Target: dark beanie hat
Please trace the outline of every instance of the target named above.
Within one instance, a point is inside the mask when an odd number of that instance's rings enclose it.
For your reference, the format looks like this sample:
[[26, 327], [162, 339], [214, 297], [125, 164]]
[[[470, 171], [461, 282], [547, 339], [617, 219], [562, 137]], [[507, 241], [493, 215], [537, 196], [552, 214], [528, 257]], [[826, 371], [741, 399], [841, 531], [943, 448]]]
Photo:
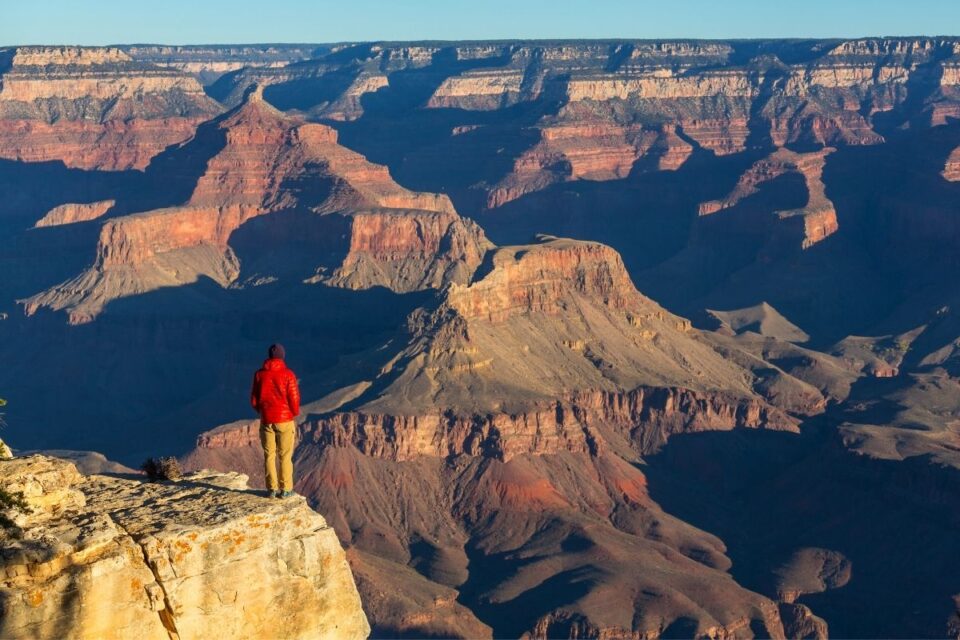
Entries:
[[285, 358], [285, 351], [284, 347], [280, 344], [274, 344], [269, 347], [268, 354], [270, 358], [283, 359]]

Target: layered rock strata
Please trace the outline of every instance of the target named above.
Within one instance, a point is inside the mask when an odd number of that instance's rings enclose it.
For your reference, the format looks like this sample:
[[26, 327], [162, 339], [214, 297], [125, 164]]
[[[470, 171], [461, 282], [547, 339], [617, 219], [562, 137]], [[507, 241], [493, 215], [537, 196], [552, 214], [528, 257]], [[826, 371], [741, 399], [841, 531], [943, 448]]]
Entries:
[[196, 76], [202, 83], [207, 84], [214, 82], [225, 74], [247, 68], [280, 68], [288, 64], [309, 58], [326, 52], [326, 47], [313, 45], [199, 45], [177, 46], [149, 45], [120, 46], [120, 49], [134, 60], [162, 67], [172, 68]]
[[639, 125], [620, 125], [602, 121], [592, 121], [570, 118], [571, 121], [543, 126], [540, 131], [541, 141], [515, 160], [512, 172], [489, 190], [486, 202], [488, 209], [499, 207], [528, 193], [541, 190], [554, 183], [577, 180], [589, 180], [600, 181], [626, 178], [630, 175], [639, 159], [650, 159], [652, 168], [659, 170], [675, 170], [683, 164], [693, 151], [693, 146], [681, 138], [673, 126], [651, 127]]
[[22, 47], [0, 52], [0, 58], [9, 57], [9, 65], [0, 64], [0, 157], [28, 162], [61, 161], [69, 167], [112, 170], [142, 169], [164, 148], [190, 138], [198, 124], [221, 111], [220, 105], [206, 95], [196, 79], [179, 71], [137, 62], [119, 48], [51, 47]]

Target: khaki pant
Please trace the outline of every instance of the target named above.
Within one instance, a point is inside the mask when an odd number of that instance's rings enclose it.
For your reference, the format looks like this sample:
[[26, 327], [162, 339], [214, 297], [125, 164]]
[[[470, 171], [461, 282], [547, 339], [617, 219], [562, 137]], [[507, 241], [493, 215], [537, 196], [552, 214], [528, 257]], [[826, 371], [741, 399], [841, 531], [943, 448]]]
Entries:
[[[265, 475], [266, 486], [267, 490], [274, 491], [278, 490], [293, 491], [293, 463], [292, 459], [295, 440], [295, 425], [294, 421], [278, 423], [261, 422], [259, 433], [264, 453]], [[279, 454], [281, 475], [280, 482], [278, 487], [275, 458]]]

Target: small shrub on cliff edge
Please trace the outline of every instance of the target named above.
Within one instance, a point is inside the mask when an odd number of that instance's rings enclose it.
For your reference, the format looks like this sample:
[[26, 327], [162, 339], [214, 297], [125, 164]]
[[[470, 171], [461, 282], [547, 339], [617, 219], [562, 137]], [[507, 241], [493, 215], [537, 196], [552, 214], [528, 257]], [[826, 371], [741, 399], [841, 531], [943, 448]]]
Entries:
[[[22, 513], [30, 513], [31, 510], [25, 501], [23, 494], [20, 492], [12, 493], [0, 487], [0, 529], [6, 530], [15, 529], [16, 525], [4, 512], [11, 510], [18, 511]], [[4, 459], [12, 457], [12, 453], [7, 445], [0, 438], [0, 459]], [[3, 415], [0, 412], [0, 427], [6, 426]], [[6, 400], [0, 398], [0, 407], [6, 406]]]
[[149, 458], [141, 465], [141, 469], [145, 472], [147, 476], [151, 481], [164, 480], [178, 481], [182, 478], [183, 474], [178, 461], [175, 457], [159, 457], [157, 458]]
[[11, 509], [25, 513], [30, 513], [31, 510], [25, 501], [22, 492], [12, 493], [4, 489], [0, 488], [0, 529], [10, 529], [15, 528], [15, 524], [4, 512]]
[[[0, 437], [0, 459], [8, 459], [13, 457], [12, 451]], [[0, 411], [0, 428], [4, 427], [6, 424], [4, 420], [4, 414]], [[6, 406], [6, 400], [0, 398], [0, 407]]]

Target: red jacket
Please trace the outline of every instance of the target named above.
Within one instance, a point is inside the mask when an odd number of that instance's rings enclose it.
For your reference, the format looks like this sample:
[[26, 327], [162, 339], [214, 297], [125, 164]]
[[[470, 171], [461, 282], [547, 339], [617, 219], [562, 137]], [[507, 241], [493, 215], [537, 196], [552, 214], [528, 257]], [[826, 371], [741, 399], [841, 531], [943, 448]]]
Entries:
[[251, 393], [251, 405], [260, 415], [262, 420], [267, 423], [277, 423], [291, 421], [300, 413], [300, 394], [296, 376], [286, 365], [282, 359], [270, 358], [265, 361], [261, 369], [255, 373]]

